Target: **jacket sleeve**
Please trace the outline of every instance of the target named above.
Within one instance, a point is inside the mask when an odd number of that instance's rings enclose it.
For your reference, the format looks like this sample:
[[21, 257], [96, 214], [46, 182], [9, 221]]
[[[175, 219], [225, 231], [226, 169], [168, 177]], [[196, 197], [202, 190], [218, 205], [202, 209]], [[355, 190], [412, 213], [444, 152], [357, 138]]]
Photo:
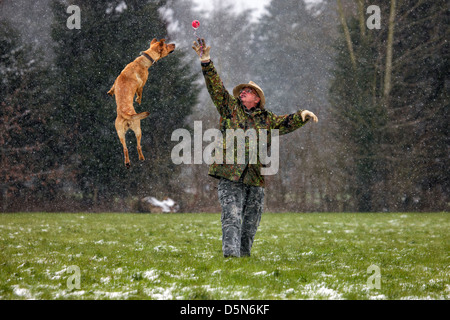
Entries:
[[220, 115], [225, 118], [231, 113], [230, 106], [235, 104], [230, 103], [235, 98], [231, 95], [229, 93], [224, 86], [222, 81], [219, 76], [216, 70], [212, 61], [208, 63], [201, 63], [202, 70], [205, 80], [207, 89], [210, 96]]
[[283, 115], [279, 116], [269, 112], [270, 122], [270, 129], [279, 129], [279, 134], [282, 135], [292, 132], [301, 127], [307, 122], [302, 121], [301, 114], [303, 110], [299, 110], [293, 114]]

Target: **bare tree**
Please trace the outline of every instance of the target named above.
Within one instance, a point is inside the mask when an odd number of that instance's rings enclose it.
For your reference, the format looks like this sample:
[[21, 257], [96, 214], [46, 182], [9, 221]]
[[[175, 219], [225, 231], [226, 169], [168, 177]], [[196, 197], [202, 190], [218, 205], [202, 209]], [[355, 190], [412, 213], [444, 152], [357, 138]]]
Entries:
[[394, 37], [394, 31], [396, 11], [396, 0], [390, 0], [390, 11], [388, 25], [388, 35], [386, 47], [386, 63], [384, 83], [384, 89], [383, 96], [385, 105], [387, 105], [391, 90], [392, 86], [392, 79], [391, 81], [392, 73], [393, 47]]

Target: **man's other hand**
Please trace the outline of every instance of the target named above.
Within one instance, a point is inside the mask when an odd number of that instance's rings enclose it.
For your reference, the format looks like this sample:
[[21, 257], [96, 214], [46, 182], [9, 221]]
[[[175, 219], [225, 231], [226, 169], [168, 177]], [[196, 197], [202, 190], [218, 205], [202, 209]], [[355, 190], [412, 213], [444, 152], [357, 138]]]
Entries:
[[314, 122], [318, 122], [318, 118], [317, 117], [314, 113], [307, 110], [305, 110], [301, 112], [301, 117], [303, 122], [304, 122], [310, 119], [313, 119]]

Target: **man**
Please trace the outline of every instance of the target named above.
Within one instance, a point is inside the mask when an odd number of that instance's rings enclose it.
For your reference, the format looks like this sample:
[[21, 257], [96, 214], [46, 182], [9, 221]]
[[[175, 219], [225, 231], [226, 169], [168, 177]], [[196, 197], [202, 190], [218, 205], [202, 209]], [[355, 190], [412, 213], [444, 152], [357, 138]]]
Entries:
[[[218, 195], [222, 210], [221, 220], [222, 224], [222, 248], [224, 257], [239, 257], [250, 256], [251, 249], [256, 232], [259, 225], [263, 209], [264, 197], [264, 177], [261, 173], [262, 165], [259, 158], [257, 163], [235, 161], [231, 163], [213, 163], [209, 169], [209, 175], [219, 179], [218, 188]], [[263, 129], [270, 130], [277, 129], [280, 135], [294, 131], [304, 125], [308, 119], [318, 120], [314, 113], [306, 110], [300, 110], [294, 114], [278, 116], [265, 109], [265, 98], [263, 90], [251, 80], [248, 84], [241, 84], [235, 87], [232, 96], [225, 88], [210, 58], [210, 46], [206, 47], [205, 39], [197, 39], [192, 48], [196, 51], [200, 59], [203, 73], [208, 91], [220, 115], [219, 123], [221, 132], [225, 134], [228, 129], [259, 130]], [[223, 146], [224, 154], [227, 150], [225, 141]], [[248, 156], [248, 146], [246, 142], [246, 153]]]

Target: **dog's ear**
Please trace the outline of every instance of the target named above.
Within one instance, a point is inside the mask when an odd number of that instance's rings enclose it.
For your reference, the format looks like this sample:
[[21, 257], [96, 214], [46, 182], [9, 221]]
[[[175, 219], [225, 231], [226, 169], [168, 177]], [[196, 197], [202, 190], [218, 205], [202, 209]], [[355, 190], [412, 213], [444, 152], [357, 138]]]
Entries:
[[159, 42], [159, 45], [158, 50], [160, 54], [162, 51], [163, 51], [165, 42], [165, 39], [161, 39]]
[[151, 41], [150, 45], [152, 45], [157, 42], [158, 42], [156, 38], [155, 38]]

